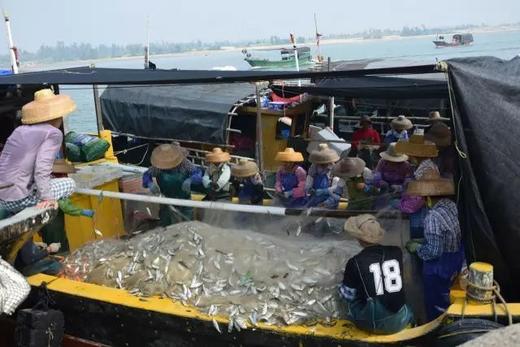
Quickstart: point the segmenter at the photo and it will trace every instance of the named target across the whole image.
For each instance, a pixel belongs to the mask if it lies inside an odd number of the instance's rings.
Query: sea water
[[[450,48],[436,48],[432,42],[434,36],[371,40],[362,40],[351,42],[321,45],[321,54],[334,60],[381,59],[370,67],[391,66],[397,66],[428,63],[435,63],[436,61],[459,57],[480,56],[494,56],[505,59],[510,59],[520,54],[520,31],[475,33],[473,46]],[[159,68],[170,69],[174,68],[185,69],[207,69],[232,67],[238,70],[246,70],[251,67],[243,60],[244,56],[239,50],[221,50],[223,51],[195,52],[169,56],[153,56],[153,51],[151,59]],[[61,91],[73,97],[77,104],[77,109],[68,120],[69,129],[86,132],[96,132],[96,124],[92,88],[88,86],[62,86]],[[125,59],[113,59],[94,62],[97,67],[130,68],[143,68],[143,61],[142,57]],[[87,65],[70,62],[50,65],[42,68],[60,68]],[[447,40],[451,36],[445,35]]]

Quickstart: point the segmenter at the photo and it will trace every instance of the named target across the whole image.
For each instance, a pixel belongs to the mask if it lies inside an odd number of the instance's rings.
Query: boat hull
[[[253,59],[247,58],[243,59],[252,67],[257,68],[272,68],[291,67],[295,67],[295,60],[283,60],[275,61],[277,60],[259,59]],[[301,66],[310,65],[314,63],[310,60],[304,59],[299,59],[299,65]]]
[[[435,43],[436,48],[455,47],[462,47],[471,45],[471,43],[452,43],[444,41],[433,41],[434,45]]]

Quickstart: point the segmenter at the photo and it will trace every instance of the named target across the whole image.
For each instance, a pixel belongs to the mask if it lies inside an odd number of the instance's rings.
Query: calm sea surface
[[[348,43],[323,45],[321,49],[323,56],[329,56],[333,60],[384,59],[384,61],[376,64],[391,66],[408,65],[412,63],[434,63],[435,61],[457,57],[480,56],[494,56],[509,60],[520,53],[520,31],[510,31],[508,32],[486,33],[474,34],[475,43],[470,47],[436,49],[432,42],[433,37],[407,38],[395,40],[371,40]],[[239,51],[216,51],[207,53],[196,53],[166,57],[153,57],[153,51],[151,60],[160,68],[199,69],[208,69],[231,66],[239,70],[249,70],[249,65],[243,61],[243,54]],[[96,131],[96,126],[92,90],[83,86],[63,86],[60,92],[68,94],[74,98],[78,105],[77,110],[69,119],[69,128],[79,131]],[[97,61],[95,66],[100,67],[143,68],[143,62],[141,57],[136,59]],[[44,68],[57,68],[77,66],[79,64],[67,63],[50,65]]]

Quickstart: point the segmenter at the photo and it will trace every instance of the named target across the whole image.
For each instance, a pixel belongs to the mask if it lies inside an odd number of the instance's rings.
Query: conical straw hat
[[[389,145],[385,152],[381,152],[380,155],[381,158],[387,161],[394,162],[404,162],[408,160],[408,156],[405,154],[398,153],[396,150],[396,143],[394,142]]]
[[[207,153],[205,157],[206,162],[211,163],[219,163],[228,162],[231,158],[230,154],[226,152],[222,151],[222,149],[218,147],[214,147],[211,152]]]
[[[335,164],[332,170],[332,173],[334,176],[348,178],[356,177],[361,176],[366,166],[366,164],[364,160],[360,158],[354,157],[346,157]]]
[[[412,135],[408,141],[398,141],[395,148],[398,153],[402,153],[410,156],[424,158],[433,158],[438,156],[438,151],[437,147],[434,142],[425,141],[424,134],[417,132]]]
[[[375,216],[368,214],[362,214],[357,216],[348,218],[344,226],[344,230],[350,235],[355,238],[372,244],[376,244],[380,243],[383,239],[385,234],[385,230],[381,226],[377,220]]]
[[[421,196],[447,196],[455,194],[455,188],[453,180],[451,179],[442,178],[439,173],[435,170],[429,170],[424,173],[420,179],[409,182],[406,192],[408,195]]]
[[[429,113],[429,117],[427,121],[430,123],[437,122],[435,121],[441,120],[441,116],[439,112],[437,111],[433,111]]]
[[[286,148],[285,150],[277,153],[275,157],[275,160],[281,162],[303,162],[304,160],[303,156],[301,152],[295,152],[293,148]]]
[[[309,157],[309,161],[314,164],[326,164],[333,163],[337,162],[340,158],[336,151],[332,149],[329,148],[327,144],[323,143],[319,145],[319,150],[312,151],[312,152]]]
[[[63,95],[55,95],[51,89],[42,89],[34,93],[34,101],[30,102],[22,107],[22,124],[33,124],[40,123],[63,117],[74,111],[76,108],[76,104],[69,96]]]
[[[156,147],[153,151],[151,157],[151,162],[154,167],[160,169],[166,170],[175,168],[181,164],[185,157],[181,147],[177,145],[167,144],[163,144]]]
[[[53,164],[52,172],[58,174],[65,174],[74,173],[77,171],[73,165],[68,162],[64,159],[56,159]]]
[[[407,118],[403,115],[399,115],[398,117],[394,118],[391,122],[391,127],[394,129],[399,131],[406,130],[413,128],[413,123]]]
[[[249,177],[254,175],[258,173],[259,171],[258,167],[256,163],[252,161],[244,159],[240,159],[239,163],[232,166],[231,170],[231,174],[236,177]]]
[[[435,122],[424,136],[425,140],[430,141],[434,143],[439,147],[447,147],[451,145],[452,139],[452,134],[450,128],[445,124],[441,122]]]

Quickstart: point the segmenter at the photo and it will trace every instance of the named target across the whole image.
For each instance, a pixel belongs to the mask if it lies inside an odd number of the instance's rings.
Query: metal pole
[[[93,87],[93,92],[95,108],[96,119],[97,123],[98,135],[100,135],[102,130],[104,130],[103,126],[102,117],[101,105],[100,100],[98,88],[98,85],[94,84]]]
[[[334,103],[335,99],[333,96],[329,98],[329,106],[330,120],[330,124],[329,126],[332,131],[334,131],[334,108],[335,104]]]
[[[260,82],[255,82],[256,100],[257,105],[256,124],[256,156],[257,162],[260,172],[263,172],[263,140],[262,117],[261,103],[260,86]]]
[[[8,41],[9,47],[9,51],[11,63],[13,74],[17,74],[18,72],[18,64],[15,51],[16,49],[14,45],[10,24],[10,21],[8,16],[5,12],[4,14],[4,18],[5,22]]]

